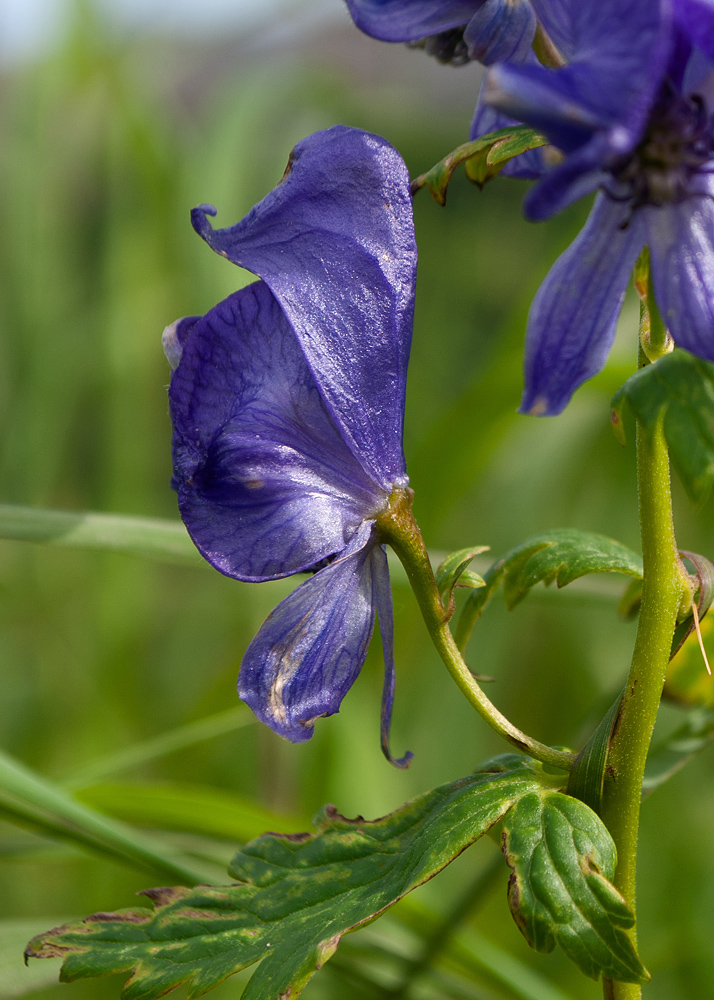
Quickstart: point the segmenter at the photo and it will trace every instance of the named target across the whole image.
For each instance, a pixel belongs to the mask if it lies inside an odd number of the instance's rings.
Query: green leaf
[[[608,752],[622,697],[620,693],[583,749],[577,756],[568,780],[567,793],[583,802],[599,814],[600,810]]]
[[[640,557],[619,542],[598,534],[570,529],[562,529],[537,536],[523,543],[503,558],[503,579],[504,599],[509,610],[515,607],[538,582],[548,585],[554,582],[561,588],[586,574],[613,572],[621,573],[637,578],[642,577],[642,563]]]
[[[413,194],[426,186],[438,204],[445,205],[448,186],[452,176],[457,167],[464,163],[468,178],[480,186],[496,175],[510,159],[532,149],[547,145],[548,141],[544,136],[528,126],[512,126],[495,131],[458,147],[426,173],[416,178],[412,183]]]
[[[521,757],[514,769],[475,774],[422,795],[384,818],[372,821],[346,819],[328,805],[317,815],[315,832],[294,835],[266,834],[244,847],[235,857],[228,872],[240,884],[228,886],[148,890],[156,910],[137,909],[96,915],[79,924],[62,927],[35,938],[27,948],[29,957],[65,957],[61,978],[65,981],[133,970],[122,995],[125,1000],[152,1000],[186,982],[189,998],[200,996],[237,971],[261,961],[244,994],[245,1000],[295,998],[316,970],[331,957],[344,934],[367,923],[407,893],[436,874],[503,817],[518,799],[542,786],[537,767]]]
[[[143,518],[124,515],[62,511],[11,505],[0,505],[0,539],[48,544],[59,546],[118,552],[196,566],[202,565],[203,561],[181,522],[154,518]]]
[[[485,586],[485,582],[481,576],[466,569],[476,556],[488,550],[489,546],[479,546],[472,548],[467,548],[451,553],[444,558],[436,572],[436,581],[442,603],[450,618],[454,609],[453,592],[456,586],[471,589],[476,589]]]
[[[178,856],[175,850],[155,838],[140,834],[129,827],[105,817],[84,805],[64,791],[0,750],[0,816],[27,828],[82,847],[117,862],[177,880],[189,885],[212,879],[207,870]]]
[[[672,461],[690,498],[696,503],[701,503],[709,493],[714,482],[714,365],[696,357],[681,349],[677,349],[632,375],[612,399],[613,427],[620,440],[624,444],[623,411],[627,405],[646,431],[652,431],[659,421],[663,419],[663,428]]]
[[[503,848],[508,864],[513,870],[509,886],[509,903],[516,923],[532,947],[541,952],[550,953],[558,943],[571,960],[588,976],[598,980],[600,975],[622,982],[645,983],[649,978],[626,931],[634,925],[634,916],[623,898],[611,883],[616,866],[616,850],[609,832],[595,813],[579,800],[558,792],[539,790],[522,797],[505,818],[503,826]]]
[[[304,829],[305,819],[272,814],[237,794],[208,786],[171,783],[155,784],[107,783],[76,791],[77,799],[101,812],[130,823],[199,834],[241,842],[249,841],[266,829],[280,828],[288,833]]]
[[[484,575],[484,587],[470,595],[464,607],[456,632],[456,640],[460,648],[464,648],[474,626],[502,581],[505,602],[510,611],[540,582],[549,585],[555,581],[559,589],[585,575],[600,573],[620,573],[640,579],[643,571],[640,557],[619,542],[598,534],[571,529],[559,529],[537,535],[521,543],[495,562]]]

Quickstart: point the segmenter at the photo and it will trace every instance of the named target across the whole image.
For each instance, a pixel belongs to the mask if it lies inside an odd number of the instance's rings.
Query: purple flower
[[[530,0],[346,0],[352,18],[360,29],[373,37],[390,42],[422,43],[426,51],[441,61],[457,65],[476,60],[488,65],[503,60],[525,58],[531,47],[536,29],[536,15]]]
[[[654,292],[662,316],[678,346],[714,361],[714,124],[708,106],[714,48],[714,4],[709,0],[676,0],[673,12],[667,0],[559,0],[561,23],[560,45],[569,65],[554,71],[539,66],[506,64],[493,67],[486,80],[486,97],[492,107],[542,130],[565,156],[528,194],[524,208],[531,219],[545,219],[584,194],[600,191],[585,229],[551,269],[533,302],[528,327],[522,412],[555,415],[566,406],[574,390],[604,366],[632,267],[645,244],[649,247]]]
[[[460,65],[476,60],[487,66],[506,60],[538,64],[532,48],[539,20],[555,45],[563,41],[561,0],[432,0],[345,0],[356,25],[368,35],[387,42],[405,42],[420,46],[442,62]],[[486,105],[479,94],[469,136],[473,140],[485,134],[515,124],[512,118]],[[520,155],[504,167],[502,174],[535,179],[543,172],[543,151],[539,149]]]
[[[270,728],[296,743],[310,739],[316,718],[335,713],[363,665],[378,613],[385,658],[385,679],[382,710],[382,745],[386,756],[394,687],[391,591],[386,557],[374,519],[387,508],[391,492],[408,484],[402,447],[405,384],[412,326],[416,255],[408,172],[398,153],[381,137],[339,126],[304,139],[293,151],[284,180],[238,224],[214,231],[206,217],[216,213],[210,205],[192,211],[193,227],[216,252],[263,279],[233,294],[202,317],[183,319],[165,331],[164,343],[173,371],[169,393],[173,429],[174,483],[183,520],[202,555],[222,573],[241,580],[264,581],[302,572],[314,573],[272,612],[246,651],[239,674],[238,694]]]

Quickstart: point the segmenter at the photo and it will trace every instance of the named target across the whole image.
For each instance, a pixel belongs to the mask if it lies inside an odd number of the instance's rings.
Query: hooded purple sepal
[[[380,137],[356,129],[338,126],[308,137],[295,147],[282,182],[240,222],[228,229],[212,230],[207,217],[214,209],[203,205],[192,212],[193,227],[217,253],[259,275],[272,291],[295,334],[322,395],[345,440],[370,477],[386,490],[405,480],[402,432],[406,377],[411,335],[417,253],[413,225],[410,181],[406,166],[396,150]]]
[[[679,28],[691,43],[707,55],[710,59],[714,59],[714,0],[677,0],[674,10],[675,19]]]
[[[536,18],[529,0],[487,0],[474,15],[464,31],[464,41],[472,58],[486,65],[508,60],[519,62],[529,57],[536,29]]]
[[[365,522],[334,561],[320,570],[283,600],[268,617],[249,646],[242,661],[238,683],[238,694],[263,722],[280,735],[294,742],[304,742],[312,737],[315,719],[336,713],[364,663],[374,626],[375,607],[374,554],[379,547],[373,534],[373,523]]]
[[[410,42],[466,25],[474,14],[482,5],[485,0],[346,0],[351,17],[358,28],[372,37],[389,42]]]
[[[174,431],[173,444],[174,478],[181,515],[197,547],[211,564],[226,575],[249,581],[271,579],[304,570],[342,550],[361,522],[387,503],[387,495],[368,477],[345,442],[329,412],[287,320],[267,286],[260,281],[233,294],[199,320],[182,321],[168,340],[180,346],[180,359],[170,381],[169,400]]]
[[[631,271],[646,239],[642,218],[636,216],[628,220],[629,208],[600,194],[584,228],[574,242],[554,264],[534,299],[528,322],[525,361],[525,386],[520,412],[536,415],[556,415],[565,408],[576,388],[602,369],[614,338],[617,320]]]

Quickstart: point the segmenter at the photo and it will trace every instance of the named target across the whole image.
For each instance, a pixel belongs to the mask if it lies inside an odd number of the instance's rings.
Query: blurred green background
[[[415,176],[465,139],[479,71],[437,66],[420,53],[372,42],[343,21],[276,35],[273,24],[215,42],[118,35],[89,3],[77,7],[63,43],[45,55],[2,72],[0,87],[0,502],[176,518],[161,329],[180,315],[204,312],[251,277],[214,255],[190,229],[188,209],[202,201],[217,204],[219,225],[234,223],[280,179],[291,146],[309,132],[340,122],[384,134],[402,153]],[[379,816],[420,792],[469,772],[480,760],[507,748],[473,714],[430,649],[412,595],[395,576],[397,683],[392,749],[416,754],[408,773],[391,769],[379,752],[380,649],[377,640],[339,715],[320,722],[309,745],[289,746],[239,712],[206,725],[215,735],[167,753],[141,748],[133,765],[104,758],[237,705],[235,682],[242,653],[262,619],[295,582],[248,586],[223,578],[205,565],[183,566],[118,555],[0,542],[0,748],[110,815],[131,822],[216,872],[235,844],[267,827],[300,830],[324,801],[347,815]],[[609,397],[635,365],[636,304],[628,299],[608,370],[579,392],[564,416],[543,421],[517,416],[524,320],[538,282],[581,225],[587,206],[578,206],[546,225],[528,225],[519,214],[524,183],[496,179],[482,194],[458,175],[442,210],[423,192],[415,202],[420,268],[405,439],[418,519],[430,548],[437,551],[489,543],[495,556],[537,531],[566,526],[602,532],[638,549],[633,436],[623,451],[609,428]],[[560,954],[533,955],[509,916],[505,899],[507,869],[487,840],[414,895],[423,911],[405,910],[352,937],[304,992],[308,998],[404,996],[591,1000],[601,992]],[[609,705],[626,674],[635,625],[617,619],[617,585],[561,592],[537,591],[512,614],[494,600],[468,649],[471,667],[497,678],[487,693],[517,725],[546,742],[578,747]],[[643,815],[640,875],[640,950],[654,977],[646,1000],[676,1000],[714,996],[711,755],[707,752],[647,801]],[[117,998],[122,979],[53,987],[58,963],[34,963],[26,974],[15,956],[28,937],[66,918],[137,904],[134,893],[159,879],[29,831],[0,819],[0,997]],[[414,966],[432,922],[450,913],[481,876],[458,938],[475,955],[470,968],[442,949],[431,974]],[[713,554],[712,505],[694,512],[676,484],[678,535],[681,547]],[[242,975],[214,991],[220,999],[240,996]],[[676,726],[677,710],[665,708],[662,726]]]

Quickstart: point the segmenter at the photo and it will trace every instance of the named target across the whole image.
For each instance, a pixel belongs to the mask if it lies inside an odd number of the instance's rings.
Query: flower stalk
[[[451,633],[423,538],[412,511],[413,490],[400,488],[391,495],[388,509],[377,518],[377,525],[381,541],[390,544],[403,564],[434,646],[455,682],[468,701],[489,726],[520,751],[542,762],[567,771],[573,767],[574,755],[568,752],[556,750],[528,736],[512,724],[488,699],[465,662]]]
[[[636,907],[636,869],[641,790],[648,750],[658,711],[678,612],[691,596],[691,588],[678,554],[673,523],[668,450],[661,421],[651,433],[637,425],[638,490],[644,574],[638,629],[630,671],[609,747],[603,794],[602,817],[617,845],[618,861],[614,883],[635,913]],[[640,1000],[640,985],[603,980],[604,1000]],[[662,353],[666,353],[666,338],[660,338]],[[641,352],[641,362],[648,363]]]

